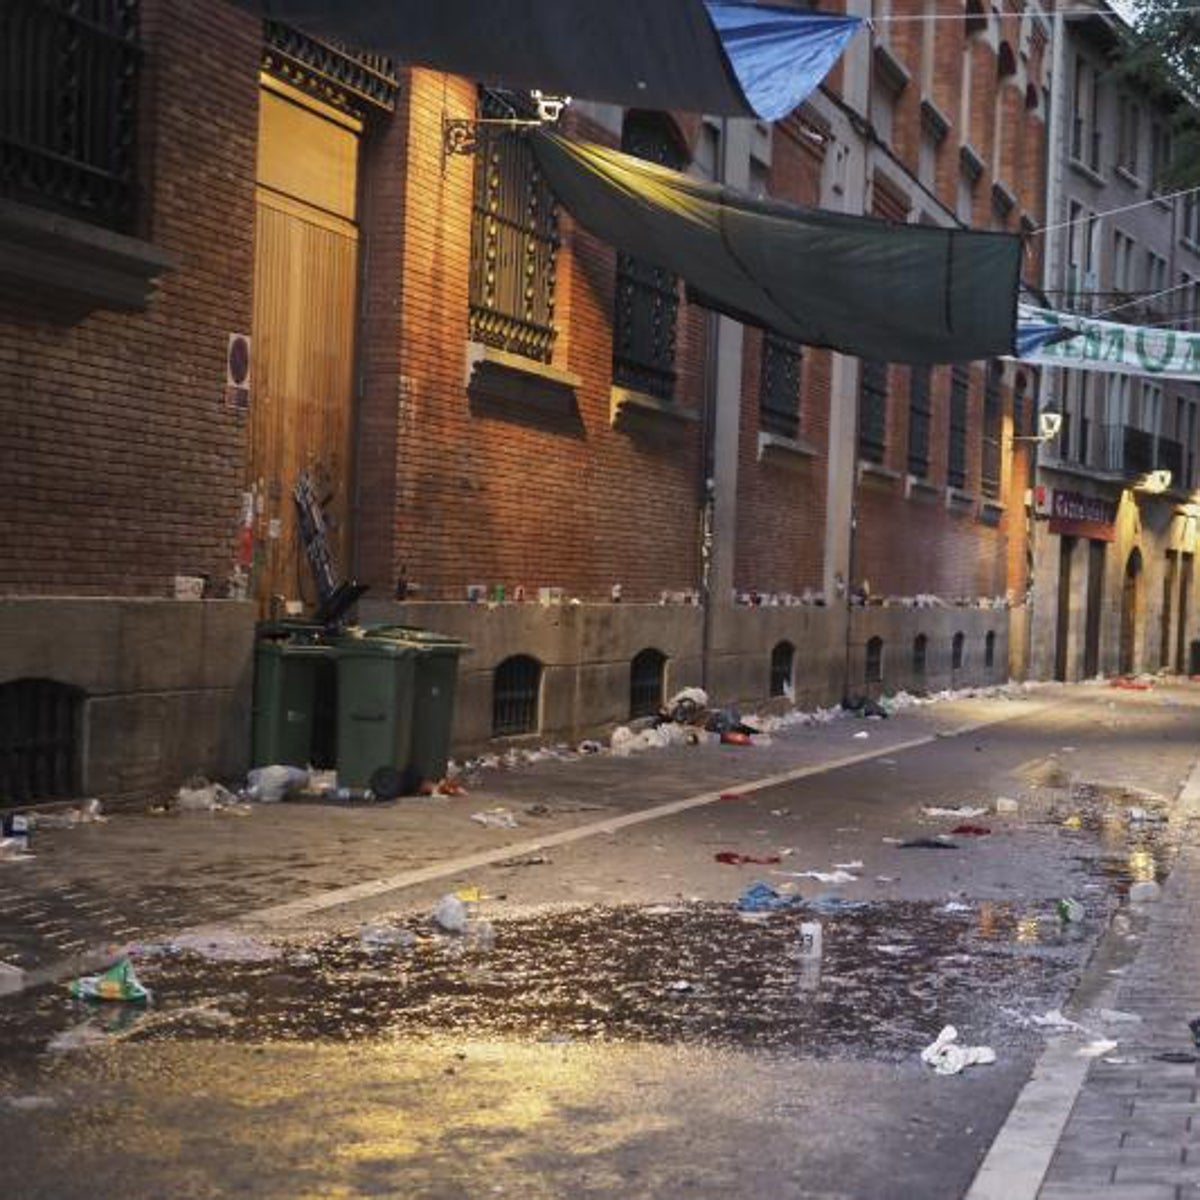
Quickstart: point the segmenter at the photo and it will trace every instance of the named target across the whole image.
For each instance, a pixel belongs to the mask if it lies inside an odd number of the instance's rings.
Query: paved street
[[[1052,687],[911,709],[886,722],[851,718],[777,734],[770,746],[681,748],[622,759],[604,756],[481,772],[467,796],[348,809],[296,804],[257,807],[248,815],[115,816],[109,823],[36,836],[36,861],[0,867],[6,909],[26,914],[0,956],[52,981],[5,998],[0,1117],[7,1152],[0,1163],[0,1193],[11,1197],[224,1196],[964,1197],[986,1155],[994,1180],[1013,1178],[1002,1154],[1031,1074],[1057,1052],[1086,1069],[1053,1113],[1034,1123],[1050,1133],[1043,1198],[1189,1195],[1197,1066],[1157,1061],[1155,1053],[1190,1049],[1186,1020],[1200,1009],[1189,931],[1200,896],[1190,804],[1176,799],[1195,762],[1200,687],[1164,681],[1148,692]],[[149,1010],[91,1009],[66,997],[61,982],[97,942],[140,943],[136,969],[156,995]],[[950,1022],[968,1045],[991,1045],[998,1061],[942,1078],[918,1054]],[[236,962],[161,947],[183,929],[215,924],[254,941]],[[442,894],[478,888],[467,936],[435,936],[428,914]],[[733,902],[755,880],[803,897],[804,905],[748,921]],[[1031,1021],[1058,1008],[1089,1031],[1052,1036]],[[1130,910],[1131,883],[1165,881],[1162,902]],[[470,814],[502,805],[516,815],[516,829],[483,828]],[[800,922],[821,922],[820,961],[800,955]],[[1082,902],[1083,921],[1062,923],[1055,902],[1068,895]],[[1100,1033],[1118,1044],[1088,1061],[1076,1054]],[[987,808],[976,817],[925,815],[923,806]],[[900,845],[944,834],[954,848]],[[998,797],[1018,800],[1016,814],[994,812]],[[766,860],[731,866],[719,854]]]

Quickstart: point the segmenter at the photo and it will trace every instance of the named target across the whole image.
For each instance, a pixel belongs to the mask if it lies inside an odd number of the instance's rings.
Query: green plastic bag
[[[128,958],[124,958],[99,975],[81,977],[71,982],[69,989],[72,996],[86,1000],[147,1003],[152,995],[137,978],[132,963]]]

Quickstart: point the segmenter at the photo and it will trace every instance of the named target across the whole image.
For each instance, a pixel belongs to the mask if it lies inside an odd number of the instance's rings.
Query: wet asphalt
[[[961,1197],[1044,1043],[1027,1018],[1067,1004],[1133,881],[1165,878],[1188,823],[1171,802],[1196,757],[1200,690],[1183,685],[1130,694],[1089,687],[1048,693],[1036,713],[748,795],[730,787],[726,799],[277,929],[252,931],[275,952],[258,962],[221,962],[146,944],[134,961],[155,996],[152,1006],[88,1007],[54,987],[0,1000],[5,1045],[0,1057],[0,1195],[8,1197],[561,1197]],[[919,1051],[949,1022],[967,1043],[993,1046],[998,1063],[944,1079],[919,1062]],[[519,778],[482,777],[474,800],[509,805],[530,837],[558,802],[550,785],[524,804]],[[428,913],[443,892],[471,895],[467,935],[439,934]],[[780,889],[789,907],[767,916],[738,913],[736,898],[755,881]],[[1001,795],[1019,801],[1015,815],[927,817],[921,806],[993,805]],[[821,956],[803,953],[801,926],[821,924]],[[1056,902],[1068,895],[1082,903],[1083,921],[1063,923]],[[804,874],[838,870],[854,879],[831,885]],[[731,866],[716,859],[728,852],[767,861]],[[883,738],[882,723],[859,722],[854,729]],[[950,848],[899,844],[945,836]]]

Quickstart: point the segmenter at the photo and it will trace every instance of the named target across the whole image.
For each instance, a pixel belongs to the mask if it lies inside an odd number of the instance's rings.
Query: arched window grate
[[[958,670],[963,666],[965,642],[965,636],[961,631],[954,634],[952,642],[952,669]]]
[[[792,695],[795,648],[791,642],[785,640],[776,644],[771,653],[770,674],[770,696],[775,697]]]
[[[22,679],[0,685],[0,806],[22,804],[38,800],[73,797],[80,792],[80,756],[83,692],[67,685],[44,679]]]
[[[917,634],[913,641],[912,668],[914,675],[923,677],[927,670],[927,652],[928,640],[926,634]]]
[[[995,653],[996,635],[994,631],[988,631],[985,637],[985,667],[989,669],[994,668],[995,662]]]
[[[536,659],[522,654],[506,659],[496,668],[493,685],[493,715],[492,730],[493,736],[506,736],[536,732],[538,725],[542,664]]]
[[[876,636],[869,639],[866,645],[865,666],[865,681],[869,683],[881,682],[883,677],[883,639]]]
[[[634,718],[655,715],[662,706],[664,673],[666,658],[659,650],[648,648],[639,652],[631,661],[630,690],[630,717]]]

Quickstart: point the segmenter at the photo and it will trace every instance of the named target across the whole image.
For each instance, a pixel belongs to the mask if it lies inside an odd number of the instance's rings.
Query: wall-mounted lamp
[[[1163,492],[1170,486],[1173,477],[1170,469],[1157,469],[1147,473],[1134,486],[1134,490],[1141,491],[1152,494],[1158,494]]]
[[[1039,415],[1038,435],[1014,437],[1013,441],[1019,441],[1041,443],[1049,442],[1058,436],[1061,430],[1063,419],[1062,413],[1054,411],[1042,411]]]
[[[457,118],[443,117],[443,155],[472,155],[477,148],[479,126],[498,125],[513,129],[557,123],[564,109],[571,103],[571,97],[548,95],[535,88],[529,93],[537,114],[532,117],[497,117]]]

